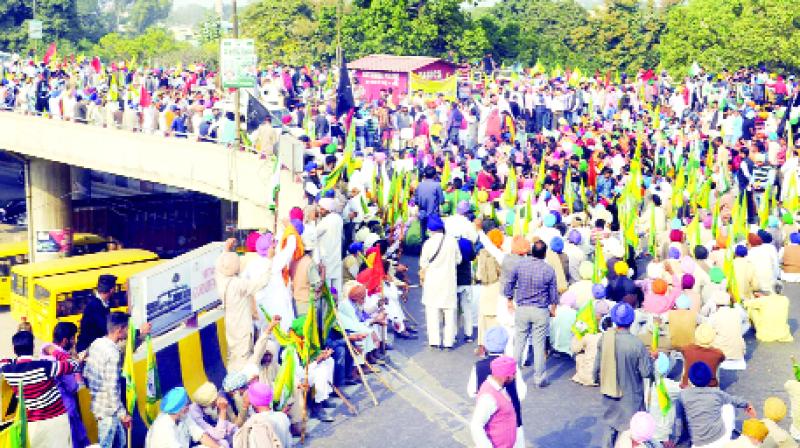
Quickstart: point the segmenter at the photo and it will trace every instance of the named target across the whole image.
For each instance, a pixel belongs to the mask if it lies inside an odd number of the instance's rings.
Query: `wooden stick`
[[[383,377],[381,374],[383,372],[377,367],[372,366],[365,358],[364,363],[375,376],[382,384],[385,388],[386,387],[389,391],[394,392],[394,390]]]
[[[309,371],[308,360],[305,367],[305,383],[303,389],[303,408],[301,429],[300,444],[304,445],[307,424],[308,416],[308,394],[310,388],[305,388],[309,383],[308,379],[309,375]]]
[[[350,353],[354,360],[354,363],[359,374],[360,378],[373,402],[373,403],[377,408],[378,403],[377,399],[374,394],[369,384],[366,380],[366,378],[361,366],[357,361],[358,358],[344,329],[339,318],[338,310],[334,307],[333,309],[337,324],[342,330],[343,338]]]
[[[355,415],[359,415],[357,409],[344,395],[339,389],[339,388],[334,385],[331,385],[331,386],[333,390],[336,394],[343,402],[351,413],[351,414]]]
[[[419,326],[419,324],[413,316],[407,309],[404,304],[402,300],[399,300],[400,305],[402,309],[406,315],[415,325]]]

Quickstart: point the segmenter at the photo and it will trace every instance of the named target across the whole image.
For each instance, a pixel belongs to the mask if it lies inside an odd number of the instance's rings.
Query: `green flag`
[[[663,378],[659,375],[657,386],[657,395],[659,407],[662,413],[662,415],[666,415],[669,411],[672,405],[671,399],[668,392]]]
[[[578,311],[576,315],[576,320],[571,329],[573,333],[580,339],[587,334],[594,334],[598,332],[599,328],[594,307],[594,299],[590,298]]]
[[[159,405],[162,395],[156,359],[150,335],[147,335],[145,340],[146,348],[147,399],[147,403],[145,411],[145,423],[148,425],[152,424],[159,412]]]
[[[126,386],[126,407],[128,415],[132,415],[135,407],[136,397],[136,390],[134,374],[134,366],[133,357],[135,338],[135,328],[131,319],[129,319],[128,328],[128,335],[126,343],[122,369],[122,377],[124,378]]]
[[[24,395],[24,389],[23,384],[21,381],[18,387],[18,399],[17,412],[14,420],[12,424],[8,429],[9,433],[8,441],[10,442],[10,448],[29,448],[30,444],[28,436],[28,421],[26,405]]]

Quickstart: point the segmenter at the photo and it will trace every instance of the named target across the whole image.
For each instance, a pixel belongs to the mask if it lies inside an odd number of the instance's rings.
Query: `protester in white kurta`
[[[326,284],[340,292],[342,284],[342,262],[343,220],[341,216],[335,212],[335,201],[330,198],[324,198],[319,201],[320,210],[322,216],[317,225],[317,241],[321,262],[324,267]]]
[[[261,315],[260,306],[271,316],[277,315],[281,316],[280,326],[284,333],[288,331],[295,317],[293,305],[292,292],[283,276],[283,272],[292,260],[297,244],[295,235],[291,235],[286,238],[286,246],[279,250],[277,246],[270,248],[272,256],[270,267],[269,283],[255,295],[256,303],[259,307],[259,324],[261,328],[266,324],[265,319]]]
[[[461,255],[458,244],[454,238],[444,233],[444,225],[441,219],[436,215],[428,216],[428,229],[430,236],[422,246],[419,264],[421,272],[424,272],[422,299],[425,310],[429,345],[450,348],[454,345],[456,327],[455,323],[456,299],[456,265],[461,262]],[[444,321],[444,329],[443,334],[439,331],[443,315]]]
[[[254,296],[255,292],[263,288],[267,283],[270,275],[269,271],[259,273],[255,279],[249,280],[239,276],[239,257],[233,250],[237,240],[231,238],[226,242],[224,252],[217,261],[215,275],[217,290],[222,300],[222,304],[225,311],[225,320],[226,338],[228,349],[228,358],[227,367],[232,371],[239,371],[247,362],[253,350],[253,317],[256,311]]]

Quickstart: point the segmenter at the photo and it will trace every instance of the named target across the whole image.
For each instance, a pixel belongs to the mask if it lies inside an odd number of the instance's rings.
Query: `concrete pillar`
[[[66,237],[67,247],[71,244],[71,199],[70,166],[64,164],[36,158],[31,158],[27,166],[26,179],[29,240],[32,244],[31,257],[34,262],[44,261],[65,256],[64,251],[60,251],[58,246],[63,244]]]

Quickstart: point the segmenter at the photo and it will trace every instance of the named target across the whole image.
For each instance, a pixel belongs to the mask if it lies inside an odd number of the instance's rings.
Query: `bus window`
[[[26,277],[17,274],[11,273],[12,283],[12,291],[17,295],[24,298],[27,297],[27,281]]]
[[[7,277],[10,275],[10,271],[12,264],[12,259],[10,258],[2,258],[4,259],[0,259],[0,277]]]
[[[36,284],[34,293],[34,297],[45,307],[49,305],[50,295],[50,291]]]
[[[94,291],[92,289],[88,289],[59,295],[56,313],[58,318],[81,314],[83,313],[85,307],[94,295]]]
[[[127,291],[120,291],[118,286],[116,292],[110,297],[109,304],[109,308],[126,307],[127,305]]]

